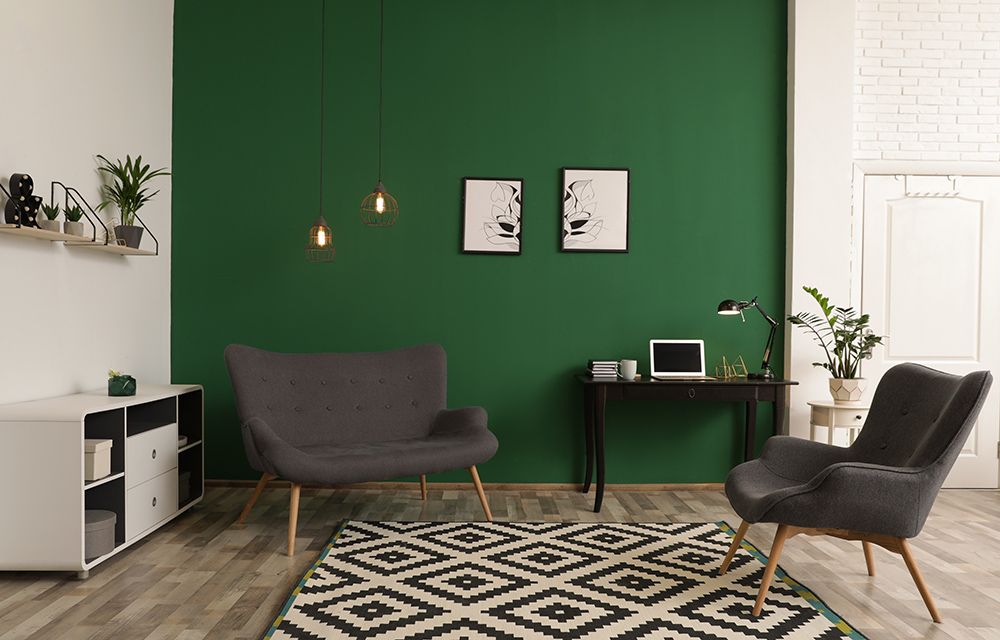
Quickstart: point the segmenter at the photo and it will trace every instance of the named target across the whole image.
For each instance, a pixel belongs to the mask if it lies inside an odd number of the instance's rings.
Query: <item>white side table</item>
[[[849,404],[837,404],[832,401],[815,401],[807,403],[811,407],[810,414],[810,440],[816,440],[816,426],[826,427],[828,435],[827,440],[829,444],[833,444],[835,430],[839,428],[849,429],[849,443],[853,444],[858,432],[863,427],[871,406],[865,403]]]

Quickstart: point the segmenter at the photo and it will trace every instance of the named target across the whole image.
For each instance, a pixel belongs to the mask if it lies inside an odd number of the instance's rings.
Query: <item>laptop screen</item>
[[[654,376],[659,375],[704,375],[703,340],[651,340],[650,344],[652,372]]]

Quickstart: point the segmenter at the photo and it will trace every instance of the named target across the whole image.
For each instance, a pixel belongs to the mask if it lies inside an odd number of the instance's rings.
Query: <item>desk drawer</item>
[[[747,401],[757,399],[757,389],[753,386],[738,386],[719,384],[709,382],[690,385],[685,385],[673,383],[657,383],[631,386],[627,385],[622,388],[624,400],[648,400],[652,401],[683,400],[706,401]]]

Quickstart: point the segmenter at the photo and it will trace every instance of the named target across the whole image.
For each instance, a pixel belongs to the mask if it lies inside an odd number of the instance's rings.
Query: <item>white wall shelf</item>
[[[77,247],[121,255],[150,256],[156,256],[157,252],[134,248],[120,245],[106,244],[100,242],[84,241],[67,241],[64,246],[73,247]]]
[[[110,396],[103,390],[0,406],[0,503],[3,507],[2,543],[0,547],[0,571],[75,571],[80,578],[88,577],[90,569],[130,546],[199,502],[204,493],[203,388],[197,385],[150,385],[140,383],[136,396]],[[109,510],[116,514],[114,551],[98,558],[85,558],[85,511],[89,509]],[[91,482],[84,481],[84,439],[111,439],[111,475]],[[187,438],[188,445],[177,447],[179,435]]]

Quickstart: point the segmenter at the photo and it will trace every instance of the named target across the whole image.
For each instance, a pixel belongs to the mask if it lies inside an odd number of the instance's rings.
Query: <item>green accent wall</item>
[[[721,299],[754,297],[778,320],[784,307],[787,16],[785,0],[551,0],[386,2],[382,180],[401,208],[394,228],[365,228],[358,207],[378,181],[379,0],[327,1],[323,207],[338,252],[332,264],[306,263],[303,248],[319,211],[320,1],[175,0],[173,107],[172,380],[205,385],[206,476],[225,479],[255,479],[246,462],[222,350],[232,342],[285,352],[373,351],[437,341],[449,354],[449,406],[484,405],[501,449],[479,472],[485,482],[579,482],[584,471],[582,389],[573,379],[590,358],[635,358],[647,374],[649,338],[704,338],[709,370],[722,357],[742,356],[752,372],[758,367],[769,326],[752,310],[745,322],[715,314]],[[712,403],[633,403],[608,407],[608,483],[719,482],[742,459],[744,406]],[[626,254],[560,253],[561,167],[630,167],[631,171],[630,251]],[[463,181],[465,176],[524,179],[522,256],[460,254]],[[771,408],[761,405],[757,445],[770,435]],[[466,480],[462,471],[431,480]],[[772,362],[782,363],[780,333]]]

